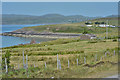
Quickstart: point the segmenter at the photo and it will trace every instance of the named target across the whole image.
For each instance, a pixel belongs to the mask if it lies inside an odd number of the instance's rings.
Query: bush
[[[49,46],[47,49],[48,50],[52,50]]]
[[[97,43],[97,40],[91,40],[89,41],[87,42],[89,43]]]
[[[7,65],[9,69],[10,67],[10,58],[11,54],[10,56],[10,51],[5,51],[7,52],[3,55],[2,56],[2,66],[4,70],[5,68],[5,57],[7,60]]]
[[[114,39],[113,42],[116,42],[117,40],[118,39]]]
[[[84,30],[83,34],[87,34],[89,32],[85,31]]]
[[[81,53],[84,53],[84,51],[81,51]]]

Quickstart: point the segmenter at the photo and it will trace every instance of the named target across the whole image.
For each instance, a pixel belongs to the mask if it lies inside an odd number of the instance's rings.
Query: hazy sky
[[[2,0],[2,2],[119,2],[119,0]]]
[[[3,12],[1,13],[6,14],[17,14],[32,15],[39,15],[50,14],[55,13],[65,15],[77,15],[92,16],[106,16],[116,14],[118,13],[118,3],[116,2],[3,2],[2,5]]]

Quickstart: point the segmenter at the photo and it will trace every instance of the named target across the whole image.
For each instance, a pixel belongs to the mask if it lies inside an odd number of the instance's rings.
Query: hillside
[[[8,14],[3,14],[2,17],[2,23],[5,24],[41,24],[56,23],[72,23],[84,21],[94,19],[99,17],[88,17],[80,15],[65,16],[64,15],[56,14],[48,14],[41,16],[36,16],[26,15],[22,15]]]
[[[107,40],[96,40],[91,41],[89,40],[83,41],[78,38],[73,38],[69,39],[59,39],[52,41],[47,42],[43,42],[39,44],[30,44],[26,45],[16,46],[5,48],[3,48],[2,52],[5,53],[9,52],[11,54],[10,61],[11,68],[9,70],[8,74],[5,73],[5,70],[2,71],[3,77],[4,78],[10,78],[14,77],[19,78],[19,77],[24,78],[52,78],[50,77],[59,78],[102,78],[117,74],[118,68],[118,46],[118,42],[111,39]],[[26,57],[27,54],[28,56],[28,68],[27,70],[23,68],[23,50]],[[61,69],[57,69],[57,54],[59,55],[59,59],[61,62]],[[69,61],[69,68],[68,65],[68,59]],[[116,53],[114,53],[114,51],[115,49]],[[85,61],[84,57],[85,59],[86,57],[86,63]],[[76,61],[78,58],[78,64],[77,61]],[[96,60],[96,56],[97,54],[97,58]],[[46,67],[45,65],[46,62]]]
[[[2,55],[2,62],[3,60],[2,67],[2,77],[5,78],[104,78],[110,76],[119,74],[118,73],[118,40],[117,42],[118,35],[117,30],[118,32],[118,28],[108,28],[108,34],[109,38],[107,39],[103,38],[106,34],[106,28],[96,27],[95,26],[91,27],[87,27],[85,26],[85,22],[81,22],[79,23],[64,24],[46,25],[29,27],[25,28],[15,31],[13,32],[20,32],[18,33],[26,32],[30,32],[28,31],[39,33],[47,32],[58,33],[84,33],[92,33],[96,35],[97,35],[98,39],[86,40],[81,40],[80,37],[64,39],[59,39],[51,41],[38,43],[39,44],[26,44],[8,47],[2,48],[2,53],[6,53]],[[113,25],[117,25],[117,18],[102,18],[98,19],[90,20],[93,23],[97,21],[102,22],[108,20],[109,20],[109,24]],[[10,67],[8,68],[8,72],[6,75],[5,66],[5,57],[7,57],[9,61],[7,61]],[[27,68],[22,67],[27,65]],[[23,62],[25,59],[25,63]]]
[[[35,26],[31,27],[27,27],[14,31],[15,32],[24,33],[22,32],[29,33],[31,30],[31,32],[40,33],[49,33],[47,32],[56,33],[87,33],[92,34],[90,33],[98,35],[105,36],[106,32],[106,28],[94,27],[96,26],[90,27],[86,27],[85,22],[84,20],[83,22],[77,23],[65,24],[61,24],[47,25]],[[117,27],[118,23],[118,19],[116,18],[98,18],[100,19],[89,20],[93,23],[97,21],[100,22],[106,22],[106,20],[108,20],[108,24],[111,25],[116,25]],[[119,30],[116,28],[108,28],[109,34],[109,36],[116,36],[119,34],[115,33]]]

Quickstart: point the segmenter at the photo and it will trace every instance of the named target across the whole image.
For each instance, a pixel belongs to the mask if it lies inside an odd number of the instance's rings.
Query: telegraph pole
[[[106,39],[108,39],[108,21],[107,19],[106,31]]]

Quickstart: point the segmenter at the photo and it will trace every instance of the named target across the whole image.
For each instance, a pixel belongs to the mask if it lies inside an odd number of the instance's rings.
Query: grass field
[[[86,27],[85,22],[79,22],[81,23],[77,23],[65,24],[61,24],[47,25],[36,26],[30,27],[26,27],[22,29],[16,31],[20,31],[20,30],[24,31],[28,31],[41,32],[46,32],[61,33],[84,33],[85,32],[95,34],[98,36],[102,37],[105,36],[106,32],[106,28],[95,27],[97,26],[95,25],[92,27]],[[101,19],[89,20],[93,23],[97,21],[100,22],[106,22],[108,19],[109,24],[108,22],[109,25],[114,25],[118,26],[118,18],[99,18]],[[109,36],[112,37],[118,35],[118,28],[108,28]]]
[[[118,42],[113,42],[111,38],[111,40],[108,40],[100,41],[93,43],[90,41],[82,41],[77,39],[79,38],[73,38],[71,42],[65,43],[67,40],[70,41],[70,39],[63,39],[52,41],[46,42],[46,43],[44,42],[40,44],[27,45],[22,47],[10,48],[4,48],[3,50],[3,54],[4,52],[9,50],[11,55],[10,62],[11,65],[15,65],[14,66],[17,71],[18,72],[11,71],[13,72],[8,73],[7,77],[23,77],[27,77],[26,74],[26,71],[23,69],[22,52],[25,51],[25,55],[28,55],[29,77],[39,77],[48,78],[53,77],[58,78],[58,77],[62,78],[66,78],[70,77],[73,78],[80,77],[78,78],[87,77],[103,77],[114,74],[117,74],[117,64],[118,60],[117,56],[118,56],[117,52],[118,46]],[[59,54],[59,58],[61,61],[61,65],[62,69],[61,70],[57,70],[57,54]],[[98,76],[97,75],[93,76],[94,73],[98,74],[99,72],[103,73],[105,72],[104,76],[103,74]],[[69,58],[70,64],[70,68],[68,68],[68,64],[67,62]],[[107,52],[107,51],[111,52],[105,57],[105,52]],[[76,58],[77,59],[79,60],[79,65],[77,66]],[[84,57],[86,57],[86,64],[84,64]],[[47,68],[45,68],[44,64],[46,61]],[[97,61],[95,61],[95,57],[97,53]],[[19,71],[18,68],[18,63],[21,69]],[[116,55],[114,55],[114,50],[116,51]],[[5,73],[2,77],[6,77]],[[34,63],[36,67],[34,69]],[[58,41],[59,43],[56,42]],[[23,76],[24,73],[25,75]],[[102,60],[101,58],[102,56]],[[55,44],[56,43],[58,44]],[[89,65],[86,65],[87,64]],[[110,72],[112,73],[109,73]],[[17,74],[14,74],[15,73]]]
[[[118,72],[118,40],[117,42],[118,35],[117,30],[118,32],[118,28],[108,28],[109,34],[108,32],[109,38],[110,39],[104,39],[84,40],[80,40],[80,38],[79,37],[75,38],[63,39],[59,39],[51,41],[46,42],[42,42],[38,44],[31,44],[18,46],[14,46],[3,48],[2,49],[3,54],[4,54],[8,51],[9,51],[11,55],[10,60],[11,69],[10,67],[7,74],[6,74],[4,69],[2,74],[3,78],[8,78],[6,77],[13,78],[11,77],[18,78],[28,78],[26,77],[33,78],[52,78],[50,77],[59,78],[100,78],[107,77],[112,75],[116,75]],[[88,33],[92,33],[96,35],[97,35],[98,38],[103,37],[107,34],[105,33],[106,29],[105,28],[91,27],[87,28],[89,27],[81,26],[84,25],[84,22],[80,22],[82,23],[64,24],[58,24],[54,25],[40,26],[25,28],[22,29],[27,30],[31,30],[41,32],[46,31],[46,28],[50,27],[50,32],[58,32],[75,33],[83,33],[83,31],[87,31]],[[24,50],[25,57],[27,54],[28,56],[28,68],[27,70],[23,69],[23,56],[22,54]],[[109,18],[109,24],[114,25],[118,24],[116,23],[117,19],[116,18],[114,19]],[[59,59],[61,63],[61,70],[59,69],[57,69],[57,54],[59,55]],[[96,21],[106,21],[106,19],[95,19],[97,20],[93,20],[93,22]],[[69,69],[68,66],[68,59],[69,61]],[[60,28],[57,31],[56,30],[56,28]],[[78,65],[77,62],[77,58],[78,60]],[[46,63],[46,68],[45,65],[45,61]],[[19,68],[18,70],[18,66],[19,64]],[[115,50],[115,54],[114,52]],[[86,58],[86,62],[85,60]]]

